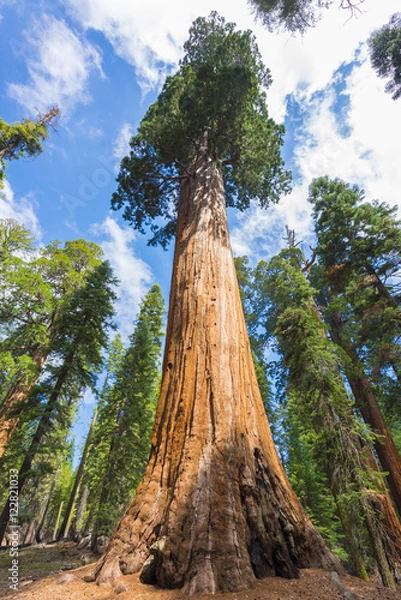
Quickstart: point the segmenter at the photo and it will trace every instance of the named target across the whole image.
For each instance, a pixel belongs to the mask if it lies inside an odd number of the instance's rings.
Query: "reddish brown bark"
[[[53,314],[47,326],[48,334],[48,342],[45,347],[41,346],[35,349],[32,355],[32,361],[34,368],[33,372],[28,375],[22,376],[17,376],[16,380],[9,393],[0,412],[0,457],[2,456],[19,422],[23,404],[27,402],[29,395],[39,376],[48,355],[50,343],[55,334],[55,329],[54,325],[55,315]]]
[[[38,351],[32,358],[35,369],[35,373],[16,381],[8,396],[0,413],[0,457],[2,456],[19,422],[20,416],[17,412],[17,407],[27,400],[30,391],[37,381],[46,358],[43,353]]]
[[[245,589],[258,577],[270,575],[297,577],[299,567],[341,568],[311,523],[290,486],[274,446],[256,379],[229,241],[222,179],[219,167],[204,155],[198,158],[190,178],[182,183],[179,209],[161,394],[156,416],[149,462],[136,496],[92,574],[98,583],[117,579],[123,573],[131,573],[142,569],[141,580],[165,587],[184,587],[187,594]]]
[[[386,478],[395,506],[401,515],[401,457],[394,442],[393,438],[384,418],[371,385],[363,370],[359,357],[346,335],[344,322],[342,316],[338,313],[329,318],[330,334],[334,342],[343,348],[350,358],[351,366],[346,367],[346,375],[357,404],[364,421],[368,424],[376,436],[374,444],[383,471],[387,473]]]

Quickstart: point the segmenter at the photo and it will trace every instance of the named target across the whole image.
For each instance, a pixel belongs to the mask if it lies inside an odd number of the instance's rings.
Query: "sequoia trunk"
[[[30,392],[38,379],[48,355],[50,344],[54,337],[56,332],[54,324],[55,318],[55,313],[51,317],[47,326],[48,336],[47,347],[39,346],[33,351],[32,360],[34,371],[29,375],[17,375],[16,380],[11,389],[0,411],[0,458],[4,453],[6,448],[19,422],[21,413],[23,409],[22,406],[27,402]]]
[[[191,167],[189,177],[183,181],[181,187],[161,393],[153,432],[149,463],[135,497],[91,576],[101,582],[116,579],[121,575],[142,570],[141,581],[173,588],[184,586],[187,594],[199,592],[233,591],[249,587],[256,577],[272,576],[297,577],[299,567],[341,568],[311,523],[291,488],[274,446],[257,383],[239,293],[229,240],[222,178],[220,168],[203,151]]]

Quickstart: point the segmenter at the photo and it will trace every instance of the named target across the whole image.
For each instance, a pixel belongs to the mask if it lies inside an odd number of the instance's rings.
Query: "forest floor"
[[[58,543],[58,544],[30,546],[19,550],[19,580],[18,591],[10,590],[8,577],[11,560],[9,550],[3,548],[0,553],[0,598],[24,600],[183,600],[187,597],[179,590],[162,590],[153,586],[144,585],[140,583],[137,575],[123,577],[125,590],[121,589],[118,595],[108,586],[98,586],[94,583],[85,583],[82,578],[90,567],[85,565],[97,558],[93,554],[77,549],[76,545],[71,543]],[[239,592],[195,596],[199,600],[344,600],[344,589],[340,592],[335,585],[330,572],[319,569],[306,569],[301,571],[301,577],[297,580],[288,580],[276,577],[259,580],[251,590]],[[401,586],[394,592],[384,588],[376,581],[366,582],[348,575],[340,578],[345,589],[357,595],[354,599],[367,600],[401,600]]]

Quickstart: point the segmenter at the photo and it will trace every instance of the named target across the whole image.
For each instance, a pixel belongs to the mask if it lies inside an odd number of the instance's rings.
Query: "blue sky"
[[[266,65],[272,70],[273,82],[268,94],[269,112],[276,120],[285,123],[287,132],[283,156],[294,173],[294,191],[276,206],[263,211],[254,206],[245,214],[229,213],[234,254],[249,254],[255,259],[268,258],[280,248],[286,223],[296,230],[298,239],[313,243],[306,189],[313,177],[327,174],[363,186],[368,199],[378,198],[393,205],[400,203],[401,175],[401,101],[395,102],[384,91],[385,82],[377,78],[370,66],[365,42],[371,32],[386,22],[399,7],[399,0],[365,0],[360,14],[353,19],[334,2],[319,25],[302,37],[283,33],[271,34],[256,22],[245,0],[204,0],[200,3],[175,0],[112,0],[0,0],[0,115],[4,120],[13,121],[43,113],[52,105],[58,105],[62,113],[56,132],[52,132],[42,155],[34,160],[19,161],[9,165],[5,197],[0,198],[0,217],[14,217],[24,222],[34,233],[41,244],[83,237],[101,244],[120,281],[117,320],[124,334],[130,334],[140,299],[154,282],[160,283],[167,301],[173,251],[147,247],[145,238],[125,225],[119,214],[110,210],[110,197],[114,190],[119,161],[127,151],[128,142],[150,103],[154,101],[166,75],[173,71],[180,57],[190,24],[198,16],[216,10],[241,29],[250,28],[254,31]],[[81,424],[89,421],[91,408],[90,404],[80,415]]]

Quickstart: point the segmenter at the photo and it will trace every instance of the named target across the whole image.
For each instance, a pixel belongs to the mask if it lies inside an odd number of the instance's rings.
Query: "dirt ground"
[[[18,591],[10,590],[7,579],[10,557],[8,550],[2,550],[0,554],[0,598],[24,600],[182,600],[187,597],[179,590],[162,590],[153,586],[144,585],[140,583],[137,575],[123,577],[121,586],[118,594],[108,586],[98,586],[94,583],[85,583],[82,578],[90,567],[84,564],[94,560],[94,556],[86,552],[79,551],[73,543],[47,546],[33,546],[19,550],[19,584]],[[211,595],[197,595],[196,599],[205,600],[343,600],[344,596],[335,586],[330,572],[319,569],[304,569],[299,580],[288,580],[280,578],[268,578],[257,581],[254,587],[250,590],[240,592]],[[396,592],[385,589],[376,581],[364,582],[357,578],[348,575],[340,578],[344,588],[358,596],[360,600],[401,600],[401,585]]]

